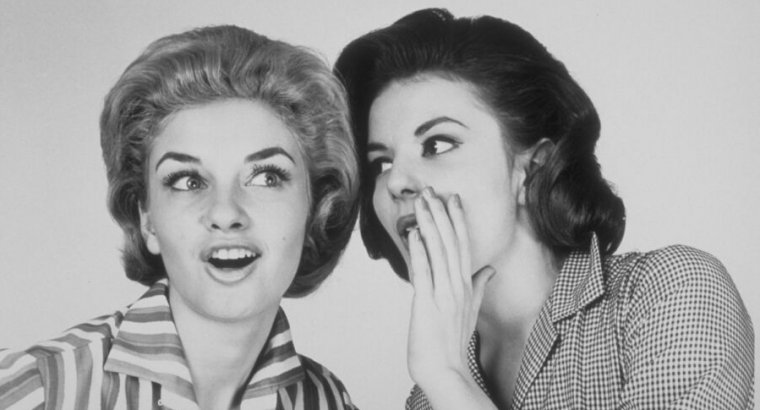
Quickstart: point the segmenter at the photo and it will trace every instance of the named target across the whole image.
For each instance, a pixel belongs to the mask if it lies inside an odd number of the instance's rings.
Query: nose
[[[228,232],[246,229],[250,223],[249,217],[245,209],[241,204],[240,194],[233,188],[229,189],[219,189],[214,194],[204,216],[204,223],[209,230],[215,231]]]
[[[413,166],[402,161],[397,158],[394,162],[389,172],[386,183],[388,191],[392,198],[397,200],[412,199],[418,195],[424,187],[420,179],[420,174],[416,172]]]

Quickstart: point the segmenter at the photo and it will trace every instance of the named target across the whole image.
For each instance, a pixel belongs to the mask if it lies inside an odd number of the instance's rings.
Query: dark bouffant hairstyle
[[[151,144],[167,117],[181,109],[227,99],[240,99],[261,101],[273,109],[294,134],[309,171],[311,209],[303,251],[297,274],[285,296],[301,296],[313,291],[332,271],[349,240],[358,212],[358,166],[348,118],[348,108],[343,87],[322,59],[306,49],[270,39],[246,29],[233,26],[217,26],[197,29],[159,39],[151,44],[124,72],[107,96],[100,121],[102,150],[106,166],[109,186],[108,203],[110,212],[125,232],[123,259],[127,276],[133,280],[148,285],[167,275],[161,257],[149,253],[140,230],[139,207],[146,203],[146,172]]]
[[[374,258],[386,258],[399,276],[407,279],[407,269],[399,252],[377,218],[372,202],[375,181],[366,158],[369,110],[374,99],[392,82],[428,75],[469,83],[475,87],[478,97],[493,111],[509,139],[508,143],[517,149],[529,148],[546,137],[555,144],[543,164],[530,168],[525,182],[527,203],[532,225],[540,240],[559,255],[578,249],[588,249],[593,233],[598,236],[601,252],[612,254],[621,242],[625,227],[625,209],[622,201],[603,178],[594,152],[600,129],[598,114],[588,96],[572,78],[563,64],[552,56],[533,36],[516,25],[494,17],[455,18],[445,9],[428,9],[411,13],[389,26],[369,33],[351,42],[342,52],[334,69],[347,88],[360,164],[361,182],[360,230],[369,255]]]

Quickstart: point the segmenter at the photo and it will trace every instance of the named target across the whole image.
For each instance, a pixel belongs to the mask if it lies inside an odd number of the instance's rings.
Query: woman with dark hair
[[[660,408],[753,408],[753,335],[750,318],[723,265],[707,253],[681,245],[643,253],[613,254],[622,240],[625,226],[624,204],[603,178],[594,151],[601,124],[591,100],[558,61],[536,39],[516,25],[493,17],[455,18],[446,10],[428,9],[409,14],[393,24],[360,37],[345,47],[335,67],[347,89],[360,161],[360,229],[370,257],[387,259],[395,272],[415,286],[408,344],[408,368],[416,385],[406,403],[409,409]]]
[[[141,409],[354,409],[341,382],[320,364],[295,352],[286,316],[279,305],[283,296],[302,296],[316,289],[332,271],[348,241],[356,218],[357,168],[344,90],[323,60],[307,50],[231,25],[193,30],[156,40],[127,68],[107,96],[101,118],[101,142],[109,184],[108,208],[125,233],[124,265],[128,277],[150,287],[144,296],[128,307],[70,329],[61,336],[25,349],[0,351],[0,408],[111,409],[118,408]]]

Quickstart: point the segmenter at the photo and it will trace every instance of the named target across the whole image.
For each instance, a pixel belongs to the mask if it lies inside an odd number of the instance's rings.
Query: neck
[[[507,336],[515,337],[519,333],[529,332],[545,301],[550,295],[559,272],[559,264],[550,249],[541,243],[534,235],[524,231],[516,233],[510,242],[510,246],[499,259],[491,263],[497,272],[489,281],[481,307],[477,327],[480,333],[487,339],[490,335],[500,338]]]
[[[261,314],[254,319],[243,322],[220,322],[186,310],[173,311],[174,319],[191,375],[197,401],[201,409],[231,408],[248,378],[269,334],[277,312],[276,308]]]
[[[559,272],[559,264],[550,249],[541,243],[535,236],[527,221],[522,221],[507,242],[509,246],[500,254],[498,258],[489,264],[497,270],[487,285],[477,322],[477,329],[480,334],[480,358],[489,388],[497,405],[501,408],[508,408],[513,399],[514,388],[517,380],[525,347],[532,328],[545,302],[550,295]]]

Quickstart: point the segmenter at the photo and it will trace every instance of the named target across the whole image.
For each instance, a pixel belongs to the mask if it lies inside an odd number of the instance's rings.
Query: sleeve
[[[0,355],[0,409],[28,409],[43,408],[45,400],[41,374],[38,368],[36,358],[24,351],[1,350]]]
[[[738,293],[725,268],[717,259],[701,251],[683,246],[676,246],[654,252],[637,265],[632,281],[629,304],[621,348],[622,369],[624,382],[621,398],[621,409],[711,409],[716,408],[753,409],[754,359],[754,337],[751,321]]]

